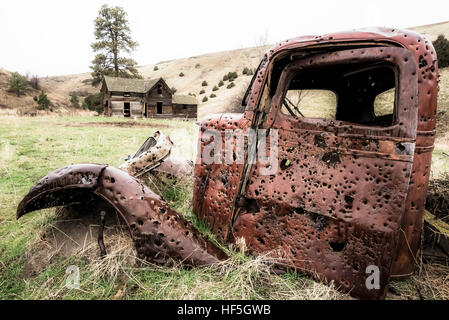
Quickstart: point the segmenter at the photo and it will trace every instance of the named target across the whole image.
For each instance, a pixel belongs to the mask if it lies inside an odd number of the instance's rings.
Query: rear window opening
[[[303,89],[305,90],[288,90],[283,102],[282,111],[285,114],[300,117],[318,118],[335,120],[337,104],[337,97],[334,92],[327,90],[319,90],[315,89],[311,90]]]
[[[310,68],[297,72],[293,77],[284,96],[281,111],[284,114],[295,117],[315,118],[344,121],[369,126],[390,126],[394,124],[395,118],[395,113],[397,74],[394,66],[381,62],[366,64],[335,65],[324,68]]]

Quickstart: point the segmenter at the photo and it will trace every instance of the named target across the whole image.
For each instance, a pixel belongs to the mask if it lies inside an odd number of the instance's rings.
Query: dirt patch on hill
[[[80,122],[64,123],[60,125],[62,125],[72,127],[122,127],[126,128],[133,127],[139,127],[162,128],[169,128],[173,127],[172,125],[164,124],[142,123],[144,122],[130,122],[125,121],[121,122]]]

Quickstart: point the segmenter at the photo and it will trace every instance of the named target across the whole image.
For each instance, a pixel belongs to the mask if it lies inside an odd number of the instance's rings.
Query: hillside
[[[170,87],[175,87],[178,94],[187,94],[191,93],[196,94],[199,105],[199,116],[200,118],[209,113],[214,113],[227,111],[235,98],[242,96],[252,78],[250,76],[242,75],[242,70],[246,67],[255,69],[258,65],[261,58],[269,46],[264,47],[248,48],[221,52],[162,62],[141,66],[138,69],[145,78],[154,78],[163,77]],[[85,73],[81,74],[42,78],[42,85],[47,88],[51,94],[65,96],[69,96],[70,92],[76,92],[81,96],[86,93],[93,93],[98,91],[89,84],[90,73]],[[234,82],[236,86],[230,89],[226,89],[226,85],[219,88],[219,90],[214,92],[217,98],[210,98],[212,89],[223,77],[226,73],[235,71],[240,75]],[[209,100],[203,104],[202,100],[205,95]],[[203,87],[201,83],[205,80],[208,84],[208,86]],[[205,94],[198,94],[203,89],[205,90]],[[182,77],[178,76],[181,72],[185,75]],[[158,70],[154,71],[156,65]]]
[[[162,62],[140,66],[138,69],[145,78],[151,78],[164,77],[170,87],[175,87],[178,94],[195,94],[199,103],[199,118],[211,113],[216,113],[235,110],[251,78],[250,76],[242,75],[243,67],[256,68],[263,54],[270,46],[233,50]],[[90,73],[42,78],[41,83],[43,90],[47,92],[50,99],[54,103],[56,111],[64,113],[72,112],[69,101],[69,94],[75,92],[81,97],[91,93],[98,92],[98,88],[93,88],[90,84]],[[2,113],[8,107],[9,112],[14,112],[13,109],[22,108],[28,105],[34,106],[32,98],[35,93],[31,93],[21,99],[17,99],[12,95],[5,92],[7,71],[0,69],[0,106]],[[424,35],[433,41],[439,34],[443,34],[449,39],[449,21],[430,25],[409,28]],[[224,85],[215,92],[217,98],[210,98],[213,86],[218,84],[225,73],[236,71],[240,75],[235,81],[235,87],[228,89]],[[207,80],[208,86],[202,87],[203,80]],[[204,96],[208,97],[208,102],[201,102]],[[198,94],[203,89],[205,90],[205,94]],[[184,77],[178,76],[182,72]],[[156,65],[158,70],[154,71]],[[298,35],[302,34],[298,30]]]
[[[449,21],[445,21],[447,22],[443,22],[427,25],[408,28],[425,36],[428,40],[433,41],[438,37],[438,35],[442,34],[447,38],[449,38]]]

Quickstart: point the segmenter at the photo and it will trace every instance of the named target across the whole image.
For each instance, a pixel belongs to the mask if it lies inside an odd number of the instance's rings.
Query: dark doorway
[[[129,102],[125,102],[124,105],[124,117],[129,117],[131,116],[130,109],[130,104]]]
[[[162,102],[157,102],[157,114],[162,114]]]
[[[144,117],[148,117],[148,105],[146,102],[144,105]]]

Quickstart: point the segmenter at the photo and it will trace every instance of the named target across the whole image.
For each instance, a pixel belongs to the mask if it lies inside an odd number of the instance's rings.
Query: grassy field
[[[147,137],[157,130],[161,130],[170,136],[175,145],[173,153],[193,160],[198,127],[193,122],[139,120],[139,127],[129,127],[123,119],[117,120],[95,117],[87,118],[73,117],[23,118],[13,117],[0,117],[0,299],[112,299],[119,291],[121,299],[173,299],[196,298],[202,299],[235,298],[259,299],[264,298],[340,298],[344,296],[329,286],[317,283],[306,277],[293,273],[281,276],[271,275],[268,265],[264,263],[264,258],[251,259],[240,251],[226,248],[232,257],[221,265],[210,268],[199,268],[188,270],[178,267],[165,268],[152,265],[142,265],[136,260],[134,250],[128,234],[119,232],[110,237],[104,237],[109,254],[105,260],[98,259],[98,249],[94,243],[71,255],[49,254],[42,236],[55,228],[58,216],[55,209],[48,209],[33,213],[16,222],[15,215],[17,204],[35,182],[50,171],[71,163],[107,163],[116,166],[122,163],[125,156],[134,152]],[[195,220],[190,208],[192,185],[184,186],[165,190],[164,197],[190,220],[213,238],[209,231]],[[80,267],[81,285],[79,290],[65,288],[66,269],[70,264]],[[31,262],[42,258],[45,264],[36,271]],[[38,254],[40,249],[44,251],[44,255]]]
[[[230,259],[217,266],[204,268],[184,269],[178,266],[162,267],[146,264],[137,259],[129,236],[120,225],[109,225],[105,238],[108,254],[105,259],[99,259],[95,236],[96,221],[87,222],[93,240],[75,247],[72,251],[55,250],[48,236],[78,243],[82,241],[62,231],[61,214],[57,209],[48,209],[32,213],[17,221],[15,215],[16,205],[38,179],[57,168],[73,163],[107,163],[114,166],[120,165],[127,154],[132,154],[148,136],[158,129],[170,136],[175,145],[173,154],[194,160],[198,127],[192,122],[165,120],[139,120],[135,126],[130,126],[130,120],[95,117],[53,117],[35,118],[1,117],[0,122],[0,299],[351,299],[346,295],[338,292],[334,286],[315,282],[310,277],[293,272],[282,275],[276,275],[270,272],[270,263],[264,256],[254,258],[246,256],[244,247],[219,244],[230,254]],[[389,299],[419,298],[418,289],[424,298],[440,298],[447,297],[448,270],[437,265],[420,265],[416,276],[400,281],[393,281],[391,286],[395,294],[389,294]],[[213,240],[217,241],[208,229],[196,220],[191,210],[192,185],[187,183],[164,189],[163,195],[167,201]],[[80,289],[69,289],[64,285],[67,277],[66,268],[72,264],[80,267]],[[441,285],[441,281],[446,281],[446,287]]]

